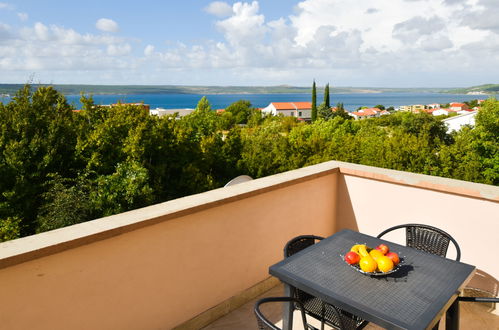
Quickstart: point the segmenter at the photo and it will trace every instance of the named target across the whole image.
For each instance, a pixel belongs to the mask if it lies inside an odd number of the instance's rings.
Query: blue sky
[[[108,0],[66,1],[17,1],[0,1],[0,83],[24,83],[32,77],[35,82],[52,83],[115,84],[242,85],[288,85],[309,86],[314,78],[320,85],[329,82],[332,86],[381,87],[442,87],[467,86],[497,82],[499,68],[499,0],[301,0],[221,1],[191,0],[144,1],[137,2]]]

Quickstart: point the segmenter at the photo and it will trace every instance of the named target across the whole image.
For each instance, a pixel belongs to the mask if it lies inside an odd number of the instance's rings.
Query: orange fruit
[[[390,271],[394,268],[394,264],[392,260],[389,257],[383,256],[377,259],[377,266],[378,270],[382,272],[386,272]]]
[[[374,249],[369,252],[369,253],[372,258],[377,261],[377,259],[383,256],[384,256],[382,252],[378,250]]]
[[[360,268],[365,272],[373,272],[376,270],[377,266],[377,264],[375,260],[370,256],[365,256],[367,257],[362,257],[359,263]]]

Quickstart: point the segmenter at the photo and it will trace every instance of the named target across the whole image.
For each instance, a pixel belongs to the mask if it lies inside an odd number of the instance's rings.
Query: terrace
[[[475,265],[480,272],[472,281],[483,287],[496,291],[499,272],[495,251],[499,226],[499,187],[332,161],[219,189],[84,223],[0,244],[1,324],[5,329],[140,329],[257,328],[251,309],[251,301],[260,295],[274,295],[281,290],[277,280],[268,275],[268,266],[282,259],[282,248],[289,238],[305,233],[327,236],[347,227],[373,236],[393,225],[412,222],[426,223],[447,231],[459,242],[462,252],[461,261]],[[499,318],[493,308],[467,306],[463,305],[463,319],[473,325],[485,324],[485,328],[499,327]],[[454,251],[450,250],[448,256],[452,259]],[[388,238],[397,242],[399,237]]]

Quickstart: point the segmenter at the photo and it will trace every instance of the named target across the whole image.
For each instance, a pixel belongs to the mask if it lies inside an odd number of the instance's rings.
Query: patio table
[[[278,278],[285,284],[286,293],[290,295],[293,287],[309,293],[344,310],[357,315],[369,321],[388,329],[427,329],[435,326],[443,315],[447,312],[446,329],[458,329],[459,313],[457,297],[476,271],[474,266],[452,260],[350,230],[342,230],[327,238],[270,267],[269,273]],[[360,273],[347,264],[340,255],[344,255],[355,244],[365,244],[373,248],[382,243],[388,244],[391,251],[397,252],[403,261],[399,269],[392,274],[381,276],[371,276]],[[283,316],[284,329],[292,329],[292,307],[288,306]]]

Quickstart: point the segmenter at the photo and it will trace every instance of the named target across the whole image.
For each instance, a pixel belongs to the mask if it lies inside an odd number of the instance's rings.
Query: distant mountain
[[[447,91],[448,93],[465,94],[478,94],[476,95],[485,94],[498,94],[499,92],[499,84],[486,84],[482,85],[465,88],[453,89],[451,89]]]
[[[77,95],[81,93],[97,95],[102,94],[121,94],[125,95],[136,94],[197,94],[201,95],[220,94],[276,94],[280,93],[299,94],[297,93],[307,94],[311,93],[311,87],[301,87],[285,85],[273,86],[190,86],[168,85],[81,85],[57,84],[53,85],[47,84],[31,84],[35,88],[42,86],[52,86],[60,92],[66,95]],[[412,92],[425,93],[423,92],[440,93],[463,93],[484,91],[484,93],[493,93],[499,90],[499,85],[484,85],[467,88],[458,89],[442,88],[382,88],[360,87],[331,87],[330,92],[334,94],[341,93],[353,93]],[[21,84],[0,84],[0,96],[6,94],[13,95],[25,85]],[[322,91],[322,87],[318,86],[317,89],[319,95]]]

